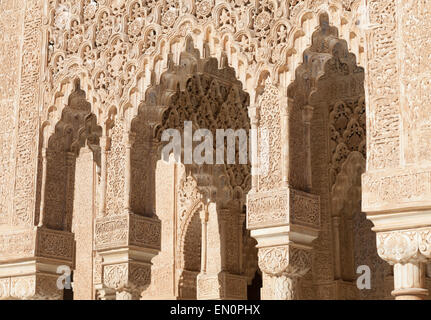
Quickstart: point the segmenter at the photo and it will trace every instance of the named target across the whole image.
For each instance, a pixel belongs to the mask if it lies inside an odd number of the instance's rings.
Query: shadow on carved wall
[[[330,26],[328,15],[324,13],[320,17],[320,27],[313,33],[311,46],[303,52],[303,63],[296,71],[295,81],[288,87],[289,107],[290,166],[295,169],[290,171],[289,182],[294,188],[319,194],[321,198],[321,231],[319,237],[315,242],[313,272],[305,277],[316,283],[335,279],[342,288],[339,298],[383,298],[385,293],[374,290],[360,291],[356,288],[356,270],[359,265],[367,265],[372,269],[373,286],[384,289],[386,264],[377,255],[375,233],[371,231],[372,224],[359,223],[366,217],[361,211],[361,176],[365,169],[366,145],[366,117],[364,85],[364,69],[356,65],[356,56],[349,52],[347,42],[339,37],[337,28]]]

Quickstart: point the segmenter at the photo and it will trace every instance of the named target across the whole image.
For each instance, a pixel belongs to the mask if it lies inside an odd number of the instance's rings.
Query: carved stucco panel
[[[367,149],[368,153],[367,163],[370,170],[388,167],[397,167],[400,163],[400,123],[401,119],[400,110],[400,100],[399,71],[397,49],[397,27],[398,21],[396,11],[398,2],[389,0],[370,0],[368,3],[369,17],[371,25],[376,27],[367,34],[368,53],[367,74],[367,94],[368,98],[367,111],[369,115],[367,127],[371,129],[367,137],[368,143]]]
[[[0,84],[0,123],[2,123],[2,128],[0,131],[0,225],[9,223],[12,212],[13,204],[14,158],[15,158],[13,146],[14,146],[15,110],[18,104],[20,72],[19,68],[21,53],[21,43],[20,39],[22,32],[25,3],[21,2],[8,0],[0,3],[0,50],[2,53],[0,56],[0,76],[3,80]]]
[[[414,168],[405,170],[394,170],[389,174],[385,172],[366,173],[362,178],[363,202],[363,211],[370,212],[382,210],[389,210],[392,208],[396,208],[417,206],[419,207],[427,205],[429,197],[431,194],[431,172],[424,170]]]
[[[281,96],[278,89],[268,78],[265,84],[265,88],[258,103],[260,116],[258,142],[259,164],[259,170],[263,173],[259,175],[258,184],[258,191],[264,191],[274,189],[281,187],[282,179],[282,153],[281,120],[280,116],[281,112],[280,100]]]
[[[26,67],[21,70],[19,106],[17,124],[15,182],[14,208],[15,212],[12,221],[12,225],[30,226],[33,222],[36,198],[36,187],[38,144],[38,129],[39,113],[38,109],[39,97],[39,86],[42,56],[40,55],[42,44],[42,39],[41,34],[38,30],[42,24],[42,3],[37,0],[26,1],[22,51],[22,61],[21,65]]]

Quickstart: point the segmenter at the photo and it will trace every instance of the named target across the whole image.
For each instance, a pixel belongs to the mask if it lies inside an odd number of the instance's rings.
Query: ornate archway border
[[[277,32],[277,28],[283,25],[290,28],[284,41],[278,48],[278,62],[263,62],[273,55],[275,48],[265,53],[262,47],[258,48],[258,40],[246,25],[237,31],[221,26],[217,20],[220,16],[221,10],[226,9],[233,12],[238,22],[239,9],[233,7],[228,3],[224,3],[214,6],[212,18],[200,22],[194,15],[190,14],[197,4],[191,1],[191,8],[187,9],[183,15],[177,19],[170,29],[165,30],[161,24],[151,23],[143,29],[142,34],[145,35],[152,30],[159,30],[161,35],[157,37],[156,46],[150,53],[131,59],[124,67],[134,66],[133,81],[128,85],[121,98],[109,102],[108,105],[115,105],[123,115],[128,108],[132,108],[135,115],[140,102],[145,99],[145,93],[148,88],[158,82],[162,73],[167,69],[170,57],[174,62],[178,62],[180,52],[183,51],[186,35],[190,36],[196,44],[202,56],[214,56],[221,62],[226,58],[235,70],[238,78],[243,83],[245,91],[250,94],[252,103],[255,102],[264,78],[269,74],[273,76],[273,82],[278,85],[284,94],[286,87],[294,80],[294,71],[302,61],[302,52],[307,46],[312,32],[319,24],[319,16],[323,11],[327,11],[331,19],[342,35],[349,43],[350,50],[357,54],[363,52],[363,32],[357,22],[362,20],[362,9],[360,0],[347,2],[335,1],[301,1],[302,7],[290,8],[289,17],[285,8],[280,7],[276,14],[280,15],[271,28],[266,42],[271,41]],[[54,50],[46,67],[46,78],[51,82],[62,82],[70,72],[70,68],[76,66],[85,70],[82,56],[78,54],[84,47],[89,46],[89,41],[84,41],[77,53],[69,57],[64,50]],[[44,112],[42,118],[44,122],[47,118],[47,112],[52,106],[53,97],[57,96],[62,89],[57,86],[51,88],[47,86],[44,91],[49,92],[44,100]],[[54,24],[55,18],[54,9],[48,10],[45,22],[45,42],[49,42],[50,24]],[[61,56],[64,61],[64,73],[55,79],[51,75],[56,58]],[[239,41],[244,35],[248,37],[252,50],[246,53],[247,48]],[[124,32],[113,34],[108,41],[112,44],[115,39],[125,38]],[[107,1],[100,1],[101,5],[97,12],[101,13],[111,10],[102,4]],[[95,81],[94,76],[103,68],[95,67],[92,73],[91,81]],[[94,114],[99,115],[108,112],[103,106],[99,105],[100,111]],[[129,9],[136,1],[130,4]],[[249,20],[254,17],[248,16]]]

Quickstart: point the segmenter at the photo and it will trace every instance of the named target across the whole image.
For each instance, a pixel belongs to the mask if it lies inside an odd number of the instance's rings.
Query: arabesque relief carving
[[[426,299],[430,282],[426,269],[430,255],[429,242],[431,181],[430,177],[429,60],[430,5],[427,1],[353,0],[157,0],[2,0],[0,4],[0,193],[0,299],[64,299],[68,293],[57,287],[59,265],[71,269],[74,299],[281,299],[390,299]],[[200,164],[187,162],[188,151],[182,144],[180,157],[164,154],[164,134],[171,129],[179,131],[183,143],[190,123],[192,133],[204,128],[213,138],[211,151],[217,151],[217,129],[245,130],[247,149],[235,137],[235,162],[229,163],[225,144],[224,164]],[[361,290],[356,284],[357,267],[366,265],[372,270],[372,289]]]

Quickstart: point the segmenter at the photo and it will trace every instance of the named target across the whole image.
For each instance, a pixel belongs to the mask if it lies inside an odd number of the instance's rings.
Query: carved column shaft
[[[398,263],[394,265],[394,290],[392,293],[396,300],[421,300],[425,299],[428,295],[428,291],[425,287],[425,276],[426,266],[425,262],[415,261],[404,263]]]
[[[239,247],[239,272],[242,273],[243,273],[243,263],[244,265],[243,256],[243,243],[244,233],[243,235],[244,230],[245,214],[240,214],[238,228],[239,229],[238,231],[239,237],[238,235]]]
[[[334,251],[335,273],[334,275],[335,279],[341,279],[341,271],[340,250],[340,236],[339,232],[340,222],[340,217],[336,216],[337,217],[332,217],[333,228],[334,236]]]
[[[74,174],[73,168],[76,160],[76,155],[72,152],[67,152],[65,162],[66,160],[66,175],[65,198],[65,208],[63,218],[63,225],[66,231],[71,229],[72,215],[73,214],[72,210],[73,206],[71,192],[73,192],[73,188],[74,188],[73,184],[74,178],[73,174]]]
[[[306,154],[306,160],[305,175],[306,187],[307,191],[311,190],[312,184],[311,151],[311,122],[314,108],[308,105],[303,108],[302,112],[302,116],[304,125],[304,138]]]
[[[207,231],[208,225],[207,227],[208,219],[208,207],[209,206],[205,205],[205,209],[201,211],[201,215],[200,215],[202,226],[202,237],[201,258],[201,271],[202,273],[206,273],[207,269]]]
[[[258,170],[259,166],[258,143],[258,129],[259,123],[258,112],[258,108],[254,107],[249,107],[249,117],[251,121],[251,155],[252,173],[251,171],[252,177],[252,190],[256,190],[258,186]]]
[[[299,277],[290,277],[285,275],[281,275],[280,277],[275,277],[274,282],[275,282],[274,291],[274,298],[277,300],[299,300]]]
[[[99,216],[101,217],[105,216],[106,212],[106,203],[107,181],[107,156],[109,148],[109,145],[110,141],[108,137],[103,137],[100,139],[101,153],[101,167],[100,190],[100,197],[99,212]]]
[[[126,161],[125,168],[125,188],[124,199],[125,203],[124,205],[125,209],[127,212],[131,212],[131,173],[132,169],[131,160],[131,149],[135,140],[135,134],[130,132],[126,132],[125,135],[124,140],[126,149],[126,153],[125,157]]]
[[[43,226],[44,222],[45,204],[46,187],[47,173],[47,165],[48,157],[49,153],[46,148],[43,148],[42,153],[42,175],[41,192],[40,213],[38,226],[40,227]]]

